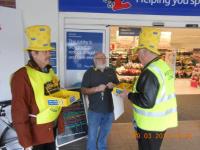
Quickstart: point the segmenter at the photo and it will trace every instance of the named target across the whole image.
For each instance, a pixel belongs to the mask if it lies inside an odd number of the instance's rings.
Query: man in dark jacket
[[[120,83],[119,82],[116,75],[114,70],[110,68],[106,67],[106,56],[101,52],[97,52],[94,57],[94,62],[95,66],[87,70],[83,77],[81,90],[83,94],[88,95],[89,100],[88,121],[88,137],[87,150],[106,150],[107,148],[107,138],[111,128],[113,119],[113,105],[111,92],[113,88],[114,84]]]
[[[133,92],[128,92],[125,90],[119,95],[125,99],[128,98],[133,104],[133,118],[137,133],[138,143],[139,150],[159,150],[165,133],[168,128],[175,127],[177,126],[177,109],[175,92],[174,85],[174,74],[171,68],[167,64],[167,63],[160,59],[159,55],[158,46],[159,41],[160,37],[160,31],[155,28],[142,28],[139,39],[139,46],[136,50],[138,51],[138,57],[140,61],[144,66],[144,67],[138,80],[135,84]]]

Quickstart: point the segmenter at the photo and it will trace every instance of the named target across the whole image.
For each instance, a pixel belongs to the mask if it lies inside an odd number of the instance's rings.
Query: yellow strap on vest
[[[31,83],[33,89],[36,102],[37,105],[39,109],[39,114],[36,115],[37,124],[43,124],[55,121],[59,115],[61,110],[61,107],[57,106],[48,106],[47,102],[44,97],[45,95],[45,87],[46,83],[51,82],[56,76],[53,71],[54,70],[50,69],[49,73],[46,73],[38,71],[28,66],[26,66],[27,73]]]
[[[166,91],[169,89],[166,89],[166,86],[162,86],[161,92],[161,96],[160,97],[156,99],[156,104],[163,103],[161,102],[165,102],[174,98],[176,98],[175,94],[175,90],[174,92],[170,94],[166,94]],[[161,70],[159,69],[161,68],[159,68],[153,64],[152,64],[147,68],[152,68],[150,69],[155,71],[153,72],[155,72],[160,76],[161,80],[160,86],[161,85],[166,85],[165,77],[164,76]]]

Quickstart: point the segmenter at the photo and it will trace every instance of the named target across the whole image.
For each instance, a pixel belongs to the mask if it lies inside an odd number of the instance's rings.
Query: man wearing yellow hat
[[[138,53],[138,57],[140,61],[144,66],[144,68],[139,78],[134,87],[133,92],[129,92],[124,89],[123,93],[119,95],[124,98],[128,98],[133,104],[133,117],[134,123],[137,133],[137,137],[139,150],[159,150],[161,146],[163,138],[165,133],[168,128],[176,127],[178,125],[177,120],[177,108],[175,92],[174,85],[174,74],[170,67],[161,59],[159,57],[158,45],[160,37],[160,33],[159,29],[146,27],[142,29],[139,38],[139,46],[135,49]]]
[[[47,26],[31,26],[26,29],[26,34],[28,38],[29,43],[29,47],[27,49],[30,59],[27,65],[21,68],[13,74],[11,81],[12,101],[12,115],[13,123],[17,133],[19,140],[20,144],[27,150],[55,150],[55,144],[54,140],[55,134],[55,130],[58,126],[58,132],[60,133],[64,131],[64,126],[63,119],[61,113],[61,107],[55,106],[48,106],[44,98],[46,94],[47,95],[54,92],[59,90],[59,81],[49,64],[50,60],[50,51],[53,49],[50,45],[50,28]]]

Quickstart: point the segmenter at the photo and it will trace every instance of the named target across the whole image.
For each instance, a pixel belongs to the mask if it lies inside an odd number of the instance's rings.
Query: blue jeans
[[[107,148],[107,139],[108,135],[110,132],[112,126],[113,118],[113,113],[97,113],[92,111],[88,111],[88,135],[87,150],[97,150],[95,149],[102,150],[106,150]]]

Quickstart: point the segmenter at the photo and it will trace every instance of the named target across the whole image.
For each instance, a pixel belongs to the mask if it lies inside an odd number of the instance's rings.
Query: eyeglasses
[[[95,60],[105,60],[109,58],[107,58],[95,58]]]

